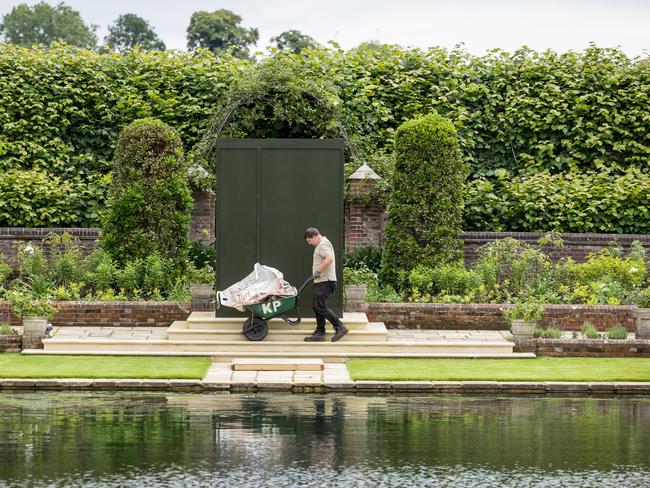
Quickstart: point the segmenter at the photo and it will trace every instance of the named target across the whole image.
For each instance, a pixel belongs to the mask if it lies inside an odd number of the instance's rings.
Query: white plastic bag
[[[248,305],[261,302],[270,296],[284,297],[297,295],[297,291],[295,287],[291,285],[283,279],[283,274],[278,270],[274,268],[256,263],[254,266],[254,271],[247,276],[242,280],[232,285],[219,293],[218,298],[220,305],[231,307],[244,312],[244,305]]]

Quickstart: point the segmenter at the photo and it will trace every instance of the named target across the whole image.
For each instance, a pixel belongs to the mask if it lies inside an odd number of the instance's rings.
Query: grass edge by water
[[[645,382],[650,381],[650,358],[561,358],[539,357],[532,359],[516,359],[410,358],[384,358],[350,359],[347,363],[351,378],[355,380],[398,381],[558,381],[590,382],[601,381],[624,381]]]
[[[22,355],[18,353],[2,353],[0,357],[0,378],[42,379],[65,378],[94,379],[202,379],[211,365],[211,359],[207,357],[143,356],[80,356],[46,355]]]

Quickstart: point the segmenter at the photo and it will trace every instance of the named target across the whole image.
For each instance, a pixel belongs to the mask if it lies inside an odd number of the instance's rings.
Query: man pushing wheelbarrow
[[[312,269],[312,276],[314,280],[313,303],[313,309],[315,313],[317,326],[313,334],[303,339],[308,342],[320,342],[325,340],[325,328],[326,320],[332,323],[335,333],[331,340],[335,343],[349,332],[343,323],[329,307],[328,302],[337,285],[334,247],[327,238],[321,235],[318,229],[314,227],[310,227],[305,230],[304,237],[307,243],[315,247],[313,256]]]
[[[314,280],[313,309],[315,313],[317,326],[313,334],[304,339],[308,342],[320,342],[325,340],[325,321],[329,320],[336,330],[331,342],[339,341],[349,331],[328,305],[329,298],[336,287],[335,256],[331,243],[314,228],[310,227],[305,232],[305,238],[308,244],[315,246],[311,275],[304,281],[298,290],[283,279],[282,273],[274,268],[256,263],[253,272],[239,282],[222,291],[217,292],[217,307],[222,305],[235,308],[240,311],[247,310],[251,315],[243,324],[242,333],[248,340],[259,341],[265,338],[268,332],[268,320],[277,317],[292,325],[298,325],[301,321],[298,305],[299,296],[310,281]],[[296,319],[290,319],[286,314],[295,308]]]

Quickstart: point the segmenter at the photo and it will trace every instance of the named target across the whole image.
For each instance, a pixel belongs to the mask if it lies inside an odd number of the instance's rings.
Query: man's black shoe
[[[336,342],[346,335],[349,331],[344,325],[341,325],[338,329],[334,335],[331,340],[331,342]]]
[[[321,342],[325,341],[325,334],[323,333],[318,333],[316,332],[312,335],[304,338],[305,343],[306,342]]]

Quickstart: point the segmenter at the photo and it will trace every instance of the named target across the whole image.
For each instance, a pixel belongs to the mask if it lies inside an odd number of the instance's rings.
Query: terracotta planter
[[[513,319],[511,323],[511,327],[510,329],[514,339],[519,340],[529,339],[533,337],[533,334],[535,327],[536,322],[529,322],[522,319]]]
[[[190,292],[192,301],[207,301],[211,300],[212,296],[212,284],[190,284]]]
[[[23,318],[23,325],[24,329],[23,334],[26,336],[44,336],[48,321],[47,318],[43,317],[28,316]]]
[[[348,312],[365,312],[365,300],[367,293],[367,285],[363,284],[357,285],[350,285],[344,285],[344,291],[345,305],[344,310]]]
[[[635,335],[637,339],[650,339],[650,308],[637,308],[635,311]]]

